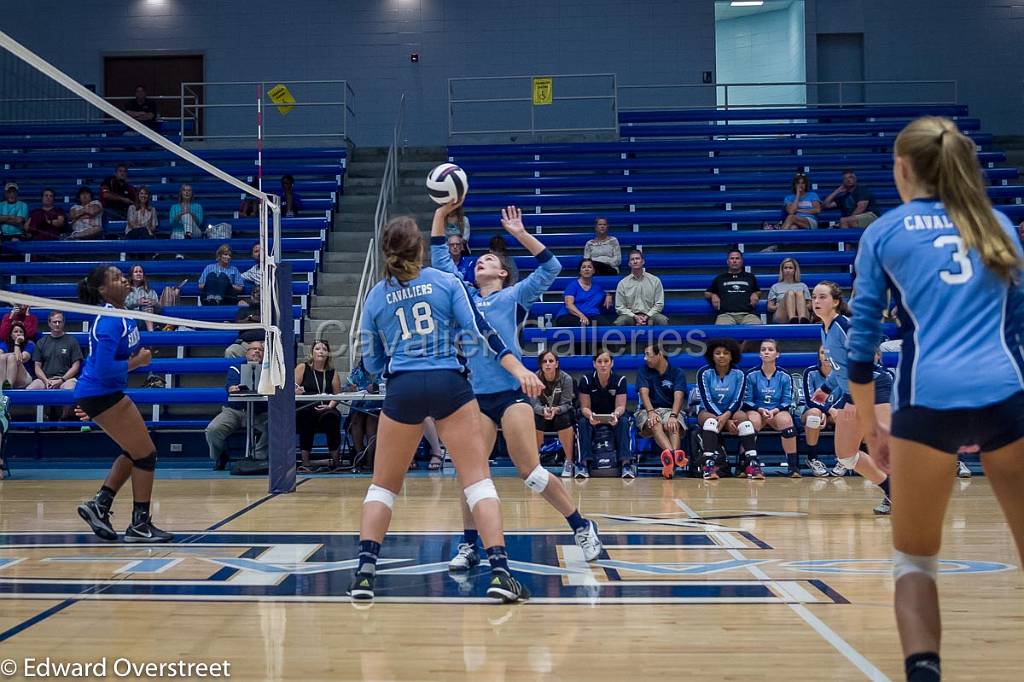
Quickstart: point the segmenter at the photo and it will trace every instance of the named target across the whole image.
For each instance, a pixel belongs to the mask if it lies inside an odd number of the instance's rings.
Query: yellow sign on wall
[[[288,89],[284,84],[278,84],[267,92],[268,96],[272,102],[276,104],[279,111],[282,115],[287,115],[294,107],[296,101]]]
[[[552,105],[553,93],[552,78],[546,77],[535,77],[533,80],[533,103],[535,106],[540,105]]]

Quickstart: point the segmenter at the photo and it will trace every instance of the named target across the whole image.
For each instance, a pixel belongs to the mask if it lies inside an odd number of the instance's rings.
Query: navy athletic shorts
[[[446,418],[468,403],[474,400],[475,396],[467,378],[458,370],[420,370],[396,373],[388,378],[382,410],[385,415],[395,421],[405,424],[418,424],[428,417],[438,420]]]
[[[496,424],[500,426],[502,416],[507,409],[514,404],[521,403],[529,404],[529,399],[520,389],[513,389],[504,391],[497,393],[478,395],[477,398],[481,412],[489,418]]]
[[[979,446],[982,452],[990,452],[1006,446],[1024,437],[1024,392],[1019,392],[1002,402],[978,408],[938,409],[914,406],[899,409],[892,416],[891,435],[949,453],[956,453],[964,446]]]

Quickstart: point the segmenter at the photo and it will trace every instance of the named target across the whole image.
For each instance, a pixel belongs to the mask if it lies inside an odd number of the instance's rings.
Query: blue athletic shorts
[[[914,406],[899,409],[892,416],[891,436],[915,442],[944,452],[955,453],[963,446],[979,446],[982,452],[990,452],[1006,446],[1024,437],[1024,392],[1020,392],[1001,402],[978,408],[964,408],[943,410]]]
[[[468,403],[476,399],[467,378],[459,370],[428,370],[401,372],[388,377],[382,410],[385,415],[395,421],[405,424],[418,424],[428,417],[438,420],[446,418]]]
[[[477,396],[481,412],[493,421],[495,424],[500,425],[502,416],[507,409],[514,404],[521,403],[529,404],[529,399],[520,389],[513,389],[491,394],[485,394]]]

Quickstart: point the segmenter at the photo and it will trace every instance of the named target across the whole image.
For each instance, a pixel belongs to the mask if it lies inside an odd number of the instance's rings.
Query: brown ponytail
[[[1006,283],[1013,281],[1021,264],[1012,240],[995,216],[985,188],[982,172],[977,160],[975,145],[972,140],[960,132],[955,123],[948,118],[928,116],[915,119],[896,137],[894,152],[908,163],[919,181],[938,196],[950,218],[957,228],[967,249],[975,249],[985,266]]]
[[[418,277],[422,268],[423,248],[423,239],[415,219],[411,216],[399,216],[390,220],[384,228],[381,239],[381,246],[385,260],[385,279],[393,278],[403,283]]]

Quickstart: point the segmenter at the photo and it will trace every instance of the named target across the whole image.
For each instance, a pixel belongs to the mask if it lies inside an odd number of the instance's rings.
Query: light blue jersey
[[[726,412],[734,413],[741,408],[746,389],[746,377],[740,369],[731,369],[724,377],[720,377],[713,366],[708,365],[698,371],[696,381],[701,401],[700,410],[710,412],[715,415],[720,415]]]
[[[1020,283],[1008,286],[983,264],[976,250],[968,251],[941,203],[933,199],[918,199],[892,210],[869,226],[861,240],[856,261],[856,295],[853,302],[853,326],[849,339],[851,376],[859,383],[870,381],[874,368],[874,356],[881,338],[881,315],[889,289],[900,313],[900,335],[903,341],[892,398],[897,409],[913,405],[935,409],[980,408],[1001,402],[1024,389],[1024,356],[1019,340],[1024,317],[1024,295]],[[1003,213],[993,211],[1020,256],[1021,246],[1013,225]]]
[[[833,321],[826,331],[824,323],[821,328],[821,344],[824,349],[826,359],[832,367],[832,371],[820,387],[824,391],[830,395],[839,394],[836,399],[849,394],[848,365],[847,354],[848,334],[851,322],[847,316],[839,315]],[[874,356],[872,353],[872,366]]]
[[[389,278],[377,283],[370,292],[365,301],[360,332],[360,344],[365,369],[370,373],[388,376],[405,371],[453,369],[464,371],[466,361],[459,347],[467,354],[485,355],[499,366],[498,360],[510,351],[475,308],[464,283],[453,275],[425,267],[416,278],[404,283]]]
[[[477,308],[511,352],[521,359],[522,353],[518,338],[518,314],[520,310],[526,311],[551,285],[561,271],[561,265],[551,252],[546,249],[536,256],[540,266],[526,278],[514,285],[486,296],[481,295],[478,289],[468,286]],[[520,383],[499,364],[492,355],[473,353],[468,355],[471,383],[475,394],[484,395],[519,389]],[[445,272],[460,276],[452,261],[443,237],[433,237],[431,241],[431,253],[433,266]]]
[[[793,394],[792,379],[788,373],[777,368],[773,375],[769,378],[764,372],[762,368],[757,368],[746,373],[745,382],[744,407],[769,410],[775,409],[788,410],[793,406]]]
[[[843,393],[839,391],[829,395],[823,403],[817,403],[812,398],[813,394],[825,383],[826,378],[819,370],[816,365],[803,370],[803,382],[804,404],[807,409],[814,408],[826,413],[842,399]]]

